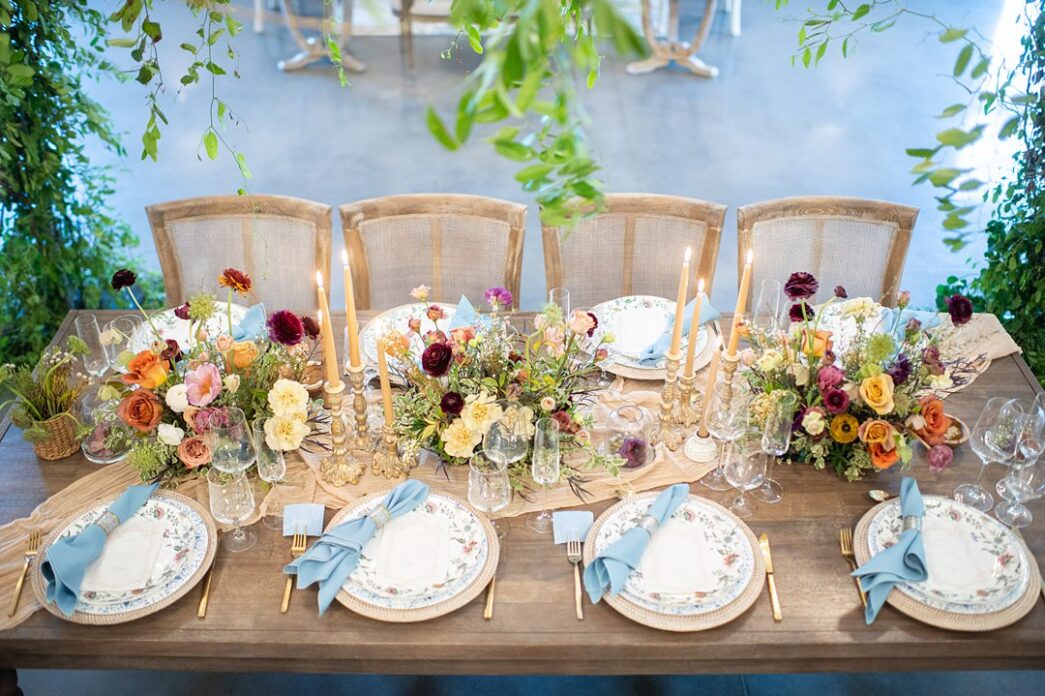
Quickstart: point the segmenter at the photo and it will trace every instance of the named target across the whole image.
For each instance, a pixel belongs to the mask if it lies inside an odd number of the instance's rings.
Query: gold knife
[[[763,533],[759,539],[761,549],[765,564],[769,593],[774,621],[778,622],[782,621],[782,615],[781,608],[776,586],[771,554],[769,540],[767,534]]]

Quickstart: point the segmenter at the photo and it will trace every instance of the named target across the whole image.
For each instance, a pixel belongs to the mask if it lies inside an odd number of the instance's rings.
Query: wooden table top
[[[585,621],[574,619],[572,572],[563,549],[527,530],[523,518],[511,518],[498,575],[495,618],[482,620],[482,597],[448,616],[418,624],[393,625],[363,618],[335,604],[323,617],[317,617],[315,589],[294,592],[290,613],[279,614],[283,580],[280,570],[289,557],[289,543],[258,524],[259,544],[243,554],[219,553],[207,619],[196,619],[197,590],[156,615],[112,628],[70,625],[41,610],[17,628],[0,633],[0,667],[448,674],[598,674],[1017,669],[1045,667],[1045,603],[1012,627],[988,633],[966,634],[928,627],[885,606],[874,625],[865,626],[862,609],[837,543],[839,527],[852,526],[872,504],[866,492],[874,487],[897,493],[901,473],[892,471],[852,485],[811,467],[777,465],[774,476],[784,485],[783,502],[773,506],[760,504],[749,526],[770,536],[784,621],[773,623],[766,592],[746,614],[726,626],[703,632],[675,635],[635,624],[604,604],[585,603]],[[96,468],[78,456],[54,463],[38,461],[16,427],[0,424],[0,525],[26,515],[44,499]],[[946,401],[948,411],[972,423],[988,395],[1030,396],[1040,389],[1023,360],[1011,355],[996,362],[984,376]],[[917,451],[914,472],[924,493],[949,494],[957,483],[976,477],[978,462],[968,447],[957,450],[953,467],[935,480],[928,479],[923,453]],[[1035,521],[1023,534],[1039,561],[1045,559],[1045,507],[1034,504]],[[695,483],[694,492],[728,505],[733,493],[713,493]],[[55,340],[69,333],[74,313],[69,313]],[[987,475],[991,486],[1003,473],[994,466]],[[599,514],[611,503],[584,506]],[[10,588],[0,588],[5,604]]]

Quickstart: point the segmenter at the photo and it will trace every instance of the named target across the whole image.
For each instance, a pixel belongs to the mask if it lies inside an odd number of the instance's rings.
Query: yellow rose
[[[885,372],[876,376],[864,379],[860,385],[859,392],[864,403],[879,415],[884,415],[893,411],[894,407],[893,395],[894,385],[892,377]]]
[[[471,457],[475,448],[482,440],[482,434],[474,430],[462,419],[458,418],[451,423],[443,432],[441,436],[446,454],[452,457],[461,458]]]

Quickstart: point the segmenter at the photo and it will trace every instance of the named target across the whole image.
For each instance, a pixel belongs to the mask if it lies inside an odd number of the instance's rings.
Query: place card
[[[311,503],[285,505],[283,512],[283,536],[290,536],[303,532],[309,536],[321,536],[323,531],[324,505]]]
[[[572,540],[584,541],[589,530],[593,524],[594,516],[591,511],[554,511],[553,516],[554,544],[562,544]]]

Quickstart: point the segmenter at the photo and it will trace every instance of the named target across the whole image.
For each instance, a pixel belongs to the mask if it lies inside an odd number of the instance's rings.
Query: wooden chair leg
[[[408,67],[412,70],[414,67],[414,53],[412,35],[412,15],[411,15],[413,0],[401,0],[400,5],[400,31],[401,49],[405,51]]]

